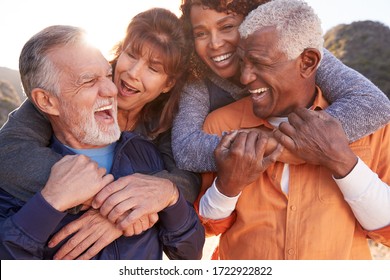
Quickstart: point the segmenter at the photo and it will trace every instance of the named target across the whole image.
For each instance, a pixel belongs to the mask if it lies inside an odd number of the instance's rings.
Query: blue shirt
[[[102,148],[88,149],[75,149],[65,145],[66,147],[72,151],[77,154],[82,154],[87,156],[98,163],[99,167],[103,167],[108,171],[106,172],[110,172],[113,162],[115,152],[116,142]]]

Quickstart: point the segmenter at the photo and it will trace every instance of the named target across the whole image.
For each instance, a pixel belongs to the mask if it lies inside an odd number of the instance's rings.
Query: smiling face
[[[115,69],[114,82],[118,89],[118,105],[121,110],[134,110],[138,112],[144,107],[144,105],[158,97],[162,93],[167,92],[173,87],[174,82],[170,80],[164,69],[164,60],[159,54],[159,52],[155,50],[152,52],[147,43],[143,44],[140,51],[132,49],[131,44],[121,53],[117,61]]]
[[[312,100],[314,92],[314,82],[309,84],[302,73],[302,55],[295,59],[289,60],[286,54],[281,51],[278,46],[278,33],[275,27],[266,27],[256,31],[245,39],[241,40],[238,52],[242,60],[241,77],[241,82],[247,86],[252,98],[254,113],[261,118],[278,117],[287,116],[295,107],[307,107]]]
[[[212,9],[198,5],[192,6],[190,15],[193,31],[195,50],[200,59],[214,72],[221,77],[227,79],[235,77],[239,72],[239,60],[236,54],[236,50],[240,39],[238,28],[243,20],[243,15],[229,14],[222,12],[218,12]]]
[[[61,69],[59,82],[60,94],[58,98],[54,98],[56,101],[54,116],[50,116],[52,122],[54,133],[61,142],[74,148],[88,148],[106,145],[116,141],[120,137],[120,132],[117,120],[117,104],[116,102],[117,90],[112,81],[112,72],[111,67],[107,61],[98,50],[87,45],[81,44],[64,47],[54,50],[50,55],[57,69]]]

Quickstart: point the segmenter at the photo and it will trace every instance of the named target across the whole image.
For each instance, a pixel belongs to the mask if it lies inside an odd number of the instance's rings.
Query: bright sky
[[[169,9],[180,16],[179,6],[182,0],[63,0],[0,0],[0,36],[1,40],[0,49],[0,66],[6,67],[17,70],[19,53],[25,42],[33,35],[45,27],[54,24],[66,24],[84,27],[90,34],[92,40],[106,55],[111,47],[121,38],[130,19],[139,12],[152,7],[164,7]],[[390,0],[306,0],[316,11],[321,18],[325,32],[332,27],[338,24],[362,20],[375,20],[390,26]]]

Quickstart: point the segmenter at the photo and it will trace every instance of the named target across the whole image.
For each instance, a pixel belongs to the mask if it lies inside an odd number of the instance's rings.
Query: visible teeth
[[[216,57],[212,58],[215,62],[219,62],[227,59],[232,56],[232,53],[228,53],[230,54],[226,54]]]
[[[248,91],[252,94],[260,94],[265,92],[269,89],[267,88],[257,88],[259,89],[250,90]]]
[[[110,110],[114,107],[111,105],[106,105],[108,106],[101,107],[95,110],[95,112],[103,111],[108,110]]]
[[[136,89],[125,84],[124,86],[128,89],[134,91],[136,91]]]
[[[137,89],[128,85],[127,83],[123,82],[124,87],[129,90],[132,91],[139,91]]]

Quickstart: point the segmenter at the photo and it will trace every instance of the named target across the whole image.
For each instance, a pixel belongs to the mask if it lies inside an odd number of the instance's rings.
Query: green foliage
[[[324,37],[325,41],[325,47],[341,60],[345,64],[361,73],[369,79],[385,93],[390,99],[390,28],[379,22],[367,21],[359,21],[346,25],[344,24],[336,26],[327,32]]]

